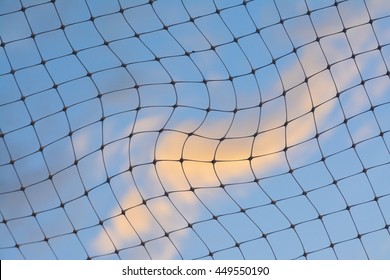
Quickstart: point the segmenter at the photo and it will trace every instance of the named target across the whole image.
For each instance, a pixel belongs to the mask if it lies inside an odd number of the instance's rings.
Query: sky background
[[[384,0],[314,1],[159,0],[155,1],[119,0],[0,0],[0,259],[390,259],[390,120],[390,31],[390,2]]]

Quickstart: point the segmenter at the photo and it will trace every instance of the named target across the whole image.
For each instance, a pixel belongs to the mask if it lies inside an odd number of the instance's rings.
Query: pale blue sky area
[[[0,8],[0,259],[390,259],[390,77],[390,2],[385,0],[303,0],[293,1],[271,0],[152,0],[1,0]]]

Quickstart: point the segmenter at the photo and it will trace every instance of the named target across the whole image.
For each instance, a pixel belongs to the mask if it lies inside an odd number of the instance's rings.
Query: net
[[[390,2],[382,0],[318,1],[162,0],[154,1],[132,0],[2,0],[0,7],[0,259],[390,259],[390,154],[390,83],[389,76],[390,46]]]

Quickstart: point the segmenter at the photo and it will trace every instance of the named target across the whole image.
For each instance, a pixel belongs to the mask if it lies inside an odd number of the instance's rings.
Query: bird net
[[[390,79],[390,2],[383,0],[301,0],[293,1],[271,0],[161,0],[155,1],[133,0],[0,0],[0,259],[390,259]]]

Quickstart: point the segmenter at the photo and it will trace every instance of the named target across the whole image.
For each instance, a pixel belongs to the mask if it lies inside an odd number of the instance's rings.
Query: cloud
[[[286,146],[291,146],[313,138],[316,133],[313,113],[306,102],[306,97],[302,95],[289,104],[281,96],[276,104],[280,107],[267,111],[267,116],[261,115],[264,120],[270,120],[271,124],[263,123],[262,127],[270,130],[258,131],[258,135],[247,137],[246,130],[235,138],[214,139],[194,134],[190,136],[186,133],[178,131],[162,131],[149,147],[147,153],[153,154],[158,161],[155,167],[155,171],[165,190],[169,193],[181,192],[185,193],[190,192],[190,187],[197,189],[218,187],[222,184],[232,184],[250,182],[257,178],[261,178],[280,174],[289,171],[286,155],[283,150]],[[187,227],[185,214],[176,211],[173,205],[193,204],[194,200],[185,195],[181,196],[175,196],[174,204],[160,196],[152,198],[148,201],[147,206],[138,206],[126,212],[126,216],[135,231],[142,239],[162,236],[163,232]],[[108,232],[116,240],[126,237],[126,227],[121,226],[122,220],[112,220],[112,225],[116,233]],[[334,85],[330,84],[327,76],[320,76],[316,81],[316,88],[321,88],[321,91],[334,90]],[[286,122],[286,112],[291,111],[302,113],[285,126],[273,123],[275,119],[281,119],[280,123]],[[159,110],[155,110],[156,115],[141,119],[143,123],[150,125],[165,117],[165,113],[159,116]],[[326,122],[332,113],[332,105],[316,117],[316,122]],[[143,143],[148,142],[144,140],[136,142],[130,141],[130,145],[138,145],[129,149],[137,149],[139,153],[144,150]],[[152,158],[148,157],[144,162],[137,162],[137,164],[149,164]],[[173,256],[176,252],[166,252],[165,257]],[[226,129],[221,135],[229,133],[229,128],[223,125]],[[194,214],[202,208],[193,207]],[[220,128],[218,121],[212,125]],[[218,203],[218,197],[210,198]],[[153,235],[157,228],[160,234]],[[133,196],[131,192],[124,196]],[[185,119],[186,124],[191,120]],[[136,125],[142,130],[141,125]],[[96,245],[100,244],[96,239]],[[307,153],[313,152],[308,149]],[[253,157],[250,162],[249,157]],[[147,132],[144,136],[148,136]]]

